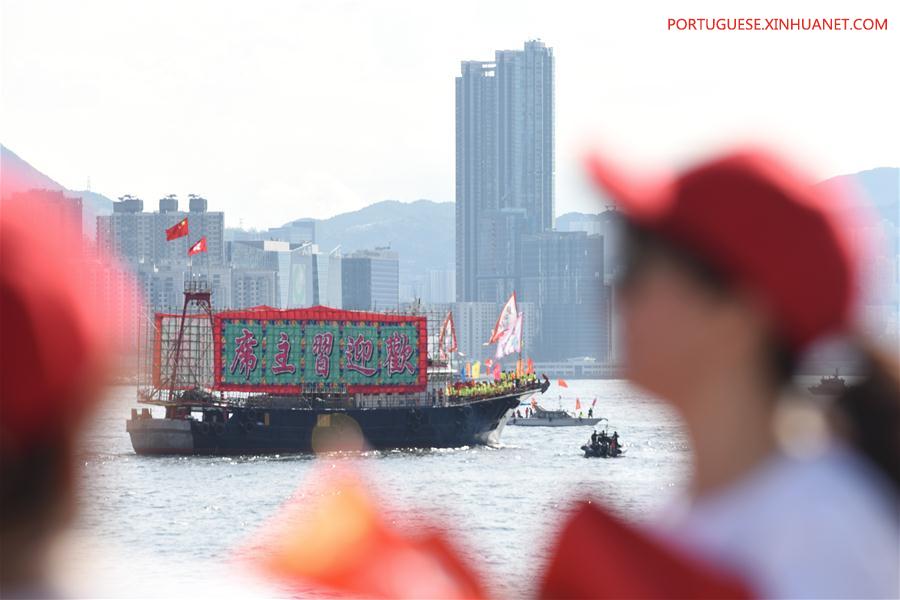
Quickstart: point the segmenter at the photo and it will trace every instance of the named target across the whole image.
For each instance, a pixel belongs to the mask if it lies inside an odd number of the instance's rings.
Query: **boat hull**
[[[253,409],[237,408],[229,410],[230,416],[225,423],[212,423],[191,419],[132,418],[125,423],[135,452],[142,455],[197,454],[204,455],[290,453],[300,453],[340,448],[340,441],[359,433],[364,441],[362,447],[376,449],[411,448],[440,448],[497,444],[512,409],[519,405],[520,397],[534,393],[529,391],[481,400],[459,405],[397,408],[305,409],[279,408]]]
[[[560,427],[583,426],[594,426],[602,419],[596,418],[567,418],[547,419],[531,417],[529,418],[511,418],[508,424],[512,426],[543,427]]]

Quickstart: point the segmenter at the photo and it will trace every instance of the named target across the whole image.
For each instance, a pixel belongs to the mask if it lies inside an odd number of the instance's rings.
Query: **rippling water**
[[[626,456],[617,460],[583,459],[579,448],[592,432],[590,427],[552,428],[506,427],[499,448],[476,447],[445,450],[374,452],[359,457],[290,455],[258,457],[138,457],[133,452],[124,422],[135,403],[133,387],[118,387],[85,440],[82,498],[76,529],[80,536],[130,562],[128,568],[107,570],[105,575],[138,595],[174,592],[201,581],[228,559],[233,548],[249,537],[304,481],[314,467],[347,460],[360,465],[367,479],[391,506],[391,517],[402,523],[424,517],[447,525],[463,550],[484,573],[492,592],[503,597],[532,593],[550,543],[572,500],[588,495],[603,500],[630,519],[641,520],[667,500],[683,482],[691,463],[680,423],[670,410],[621,381],[586,380],[569,382],[570,389],[553,388],[539,401],[548,408],[562,407],[573,411],[576,396],[584,403],[598,398],[594,416],[606,416],[628,450]]]

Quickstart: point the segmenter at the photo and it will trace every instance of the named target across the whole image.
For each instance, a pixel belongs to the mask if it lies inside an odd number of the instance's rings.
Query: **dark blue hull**
[[[133,418],[126,423],[134,449],[139,454],[199,454],[203,455],[293,453],[347,449],[444,448],[497,443],[510,411],[518,406],[521,397],[533,394],[534,389],[457,405],[398,408],[303,409],[299,408],[230,408],[225,419],[173,419]]]

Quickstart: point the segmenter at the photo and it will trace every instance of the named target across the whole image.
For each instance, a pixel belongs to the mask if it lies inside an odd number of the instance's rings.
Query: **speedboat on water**
[[[534,426],[547,427],[563,427],[589,425],[594,426],[602,419],[598,418],[588,418],[573,415],[563,410],[548,410],[535,403],[531,407],[531,414],[526,417],[513,416],[508,422],[508,425],[525,426],[536,427]]]
[[[594,431],[589,441],[581,446],[585,458],[595,457],[602,458],[617,458],[626,452],[622,449],[618,434],[615,430],[611,437],[608,433],[608,421],[607,426],[601,432]]]

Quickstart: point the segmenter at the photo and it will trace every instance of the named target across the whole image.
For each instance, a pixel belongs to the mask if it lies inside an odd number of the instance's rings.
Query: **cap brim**
[[[585,156],[584,165],[591,180],[629,219],[649,226],[659,220],[666,211],[672,198],[671,178],[658,173],[646,173],[642,175],[630,172],[598,153],[591,153]]]

